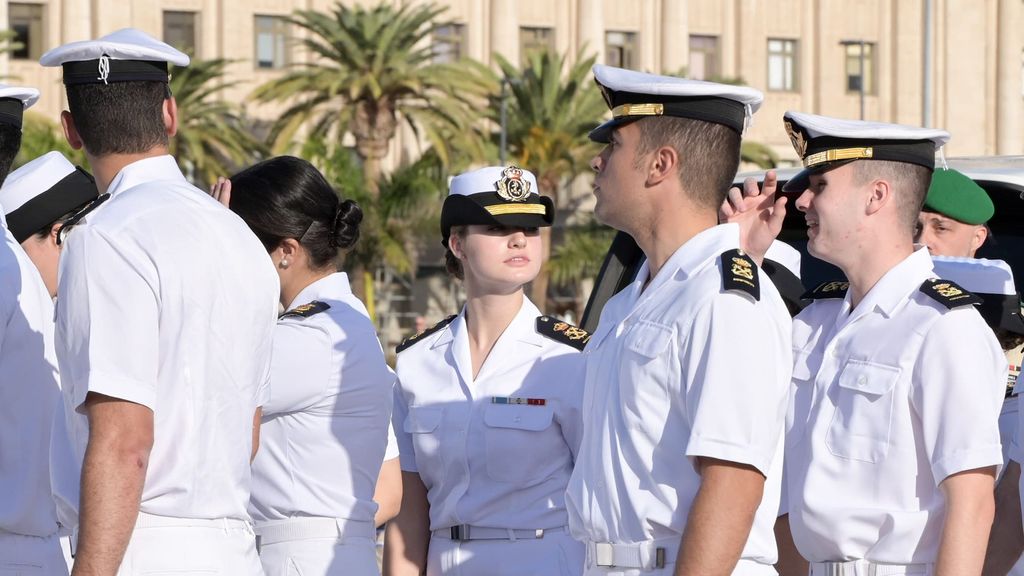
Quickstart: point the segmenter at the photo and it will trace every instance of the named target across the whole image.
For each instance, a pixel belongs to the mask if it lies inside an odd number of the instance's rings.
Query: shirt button
[[[514,418],[514,422],[518,422],[517,423],[521,421],[521,417],[517,416]]]
[[[856,382],[858,386],[863,386],[867,384],[867,380],[866,376],[862,375],[858,377]]]

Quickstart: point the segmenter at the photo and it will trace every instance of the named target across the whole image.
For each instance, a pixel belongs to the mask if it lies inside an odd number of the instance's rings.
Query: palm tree
[[[599,148],[583,136],[598,124],[606,111],[606,106],[589,73],[596,57],[585,58],[580,54],[573,65],[568,65],[566,56],[547,51],[537,51],[528,55],[526,64],[521,70],[500,56],[496,56],[504,81],[509,87],[507,134],[511,162],[535,172],[541,193],[553,196],[558,207],[564,209],[567,203],[566,185],[576,176],[587,169],[587,162]],[[546,305],[549,272],[545,266],[531,287],[531,298],[543,310]],[[551,255],[551,228],[543,228],[543,258],[546,263]],[[492,112],[500,109],[500,96],[492,96],[495,100],[491,107]]]
[[[437,19],[445,9],[432,4],[402,5],[381,4],[371,8],[345,6],[339,3],[328,14],[311,10],[298,10],[289,22],[308,33],[298,42],[315,57],[312,61],[298,64],[288,73],[257,88],[253,95],[258,101],[286,101],[290,104],[271,128],[271,137],[277,149],[288,144],[298,129],[307,123],[310,135],[339,146],[346,132],[352,135],[370,196],[376,197],[382,162],[401,122],[406,123],[435,149],[442,163],[449,164],[454,148],[482,158],[485,148],[484,140],[476,137],[474,100],[483,105],[487,93],[496,87],[480,81],[486,74],[466,72],[483,66],[467,60],[456,63],[435,63],[430,37],[440,24]]]
[[[178,104],[178,133],[170,142],[170,152],[185,169],[186,173],[201,184],[209,184],[219,177],[233,172],[238,168],[250,164],[263,155],[263,147],[252,135],[241,115],[238,105],[222,98],[221,93],[229,85],[222,81],[230,61],[223,59],[193,60],[189,67],[173,68],[169,87]]]

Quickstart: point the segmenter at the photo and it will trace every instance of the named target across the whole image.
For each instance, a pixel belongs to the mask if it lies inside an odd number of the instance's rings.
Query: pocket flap
[[[403,424],[403,428],[406,433],[428,433],[432,432],[439,426],[442,415],[442,408],[436,407],[412,406]]]
[[[901,368],[856,360],[849,360],[843,369],[839,377],[838,385],[843,388],[873,395],[883,395],[890,391],[899,379]]]
[[[630,350],[650,359],[656,358],[666,350],[674,335],[674,328],[648,321],[639,321],[634,326],[627,337],[626,347]]]
[[[491,427],[517,429],[535,431],[544,430],[550,426],[553,418],[553,410],[551,406],[491,405],[485,410],[484,419],[486,425]]]

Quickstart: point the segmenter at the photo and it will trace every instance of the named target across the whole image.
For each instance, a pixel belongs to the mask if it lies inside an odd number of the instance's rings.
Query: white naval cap
[[[1012,269],[1004,260],[960,257],[932,256],[935,275],[942,279],[951,281],[980,297],[983,301],[977,308],[988,324],[994,328],[1000,328],[1024,335],[1024,321],[1021,317],[1020,301],[1015,286]]]
[[[935,154],[950,138],[950,134],[944,130],[893,124],[844,119],[787,111],[783,119],[785,128],[795,150],[802,160],[805,169],[785,184],[783,190],[787,192],[802,192],[807,188],[809,175],[828,170],[856,160],[880,160],[902,162],[920,165],[932,170],[935,165]]]
[[[760,91],[749,87],[723,84],[652,74],[598,64],[593,67],[594,77],[614,117],[590,132],[590,139],[599,142],[608,142],[613,128],[650,116],[675,116],[722,124],[742,133],[746,122],[761,105],[764,98]]]
[[[801,253],[791,246],[775,239],[771,244],[765,254],[761,267],[771,280],[793,314],[804,308],[805,304],[801,297],[806,292],[801,280]]]
[[[63,84],[68,85],[134,81],[168,82],[168,62],[177,66],[188,66],[190,59],[186,54],[134,28],[125,28],[94,40],[72,42],[50,50],[40,58],[40,64],[48,67],[63,66]]]
[[[0,190],[0,204],[6,217],[9,229],[20,244],[34,233],[55,222],[63,216],[95,200],[99,194],[92,175],[71,163],[60,152],[52,151],[27,163],[9,174]]]
[[[542,227],[551,225],[554,218],[554,207],[551,198],[540,195],[536,177],[529,171],[513,166],[491,166],[459,174],[452,179],[449,186],[449,194],[442,207],[441,220],[442,243],[446,248],[451,227],[456,225],[491,224],[514,227]]]
[[[21,129],[24,111],[37,102],[40,94],[36,88],[0,84],[0,123],[11,125]]]

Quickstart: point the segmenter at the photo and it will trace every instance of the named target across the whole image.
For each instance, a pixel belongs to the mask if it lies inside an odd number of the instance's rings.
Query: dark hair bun
[[[359,226],[363,218],[363,212],[356,202],[349,200],[344,200],[338,204],[332,229],[332,242],[336,248],[346,250],[352,247],[357,241],[359,237]]]

